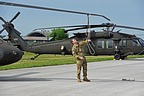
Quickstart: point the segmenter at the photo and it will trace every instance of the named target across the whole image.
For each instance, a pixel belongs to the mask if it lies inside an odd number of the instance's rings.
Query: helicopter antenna
[[[103,15],[90,13],[77,11],[66,10],[53,8],[43,7],[30,5],[22,4],[17,3],[5,2],[0,1],[0,5],[14,6],[18,7],[31,8],[35,9],[48,10],[56,11],[63,12],[72,13],[76,14],[89,15],[102,17],[109,21],[110,21],[110,19]]]

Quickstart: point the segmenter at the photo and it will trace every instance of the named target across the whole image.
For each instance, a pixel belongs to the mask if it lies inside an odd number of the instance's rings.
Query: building
[[[37,32],[32,32],[25,36],[23,36],[23,39],[27,42],[29,43],[27,44],[38,44],[46,42],[50,41],[49,40],[49,36],[48,38],[49,32],[41,32],[35,31]]]

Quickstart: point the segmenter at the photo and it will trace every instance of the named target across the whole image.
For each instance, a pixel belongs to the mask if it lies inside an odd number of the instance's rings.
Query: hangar
[[[49,32],[44,32],[34,31],[36,32],[32,32],[28,34],[25,36],[23,36],[24,41],[25,40],[30,44],[36,44],[41,43],[48,42],[49,39],[48,34],[49,36]]]

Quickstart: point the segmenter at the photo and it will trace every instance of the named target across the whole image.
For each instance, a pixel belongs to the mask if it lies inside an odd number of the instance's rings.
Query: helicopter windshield
[[[1,44],[3,40],[0,36],[0,42]]]
[[[144,40],[140,38],[136,38],[134,39],[133,40],[133,45],[142,46],[144,47]]]
[[[2,43],[3,42],[0,38],[0,43]]]
[[[2,40],[2,37],[0,35],[0,40]]]
[[[144,40],[140,38],[139,39],[140,44],[144,47]]]

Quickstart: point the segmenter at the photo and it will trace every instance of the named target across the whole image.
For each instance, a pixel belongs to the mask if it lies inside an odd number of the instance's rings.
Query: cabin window
[[[138,40],[139,39],[134,39],[133,42],[133,46],[140,46],[140,44]]]
[[[120,47],[126,47],[126,40],[121,40],[119,44]]]
[[[112,48],[113,46],[113,41],[112,40],[108,40],[107,42],[106,40],[106,48]]]
[[[97,47],[100,48],[104,48],[104,41],[97,41]]]

